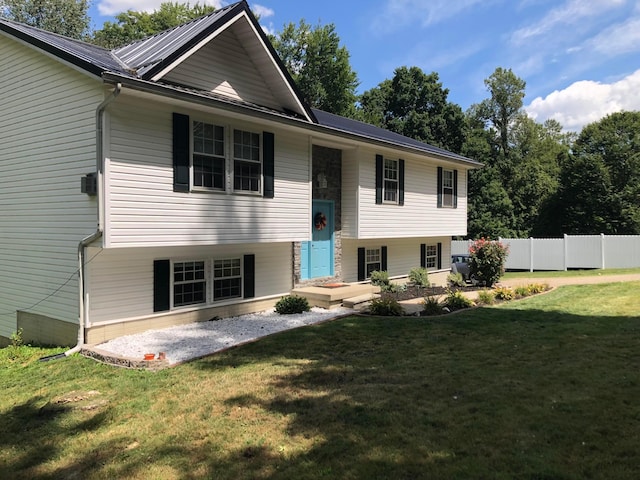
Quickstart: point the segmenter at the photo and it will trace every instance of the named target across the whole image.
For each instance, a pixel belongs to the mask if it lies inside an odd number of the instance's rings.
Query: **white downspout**
[[[104,113],[107,106],[115,100],[120,93],[122,85],[117,83],[112,93],[104,100],[100,103],[96,109],[96,159],[98,194],[98,224],[96,232],[82,239],[78,245],[78,285],[79,301],[78,305],[79,311],[79,321],[77,345],[64,353],[65,357],[71,355],[80,351],[85,342],[85,335],[84,333],[86,320],[85,301],[85,251],[86,247],[96,240],[103,236],[103,224],[102,224],[104,205],[103,176],[104,166],[103,128],[104,120]]]

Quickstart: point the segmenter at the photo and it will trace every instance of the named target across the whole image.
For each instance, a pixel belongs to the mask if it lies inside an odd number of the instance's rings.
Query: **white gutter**
[[[103,135],[104,113],[108,105],[116,99],[120,92],[122,87],[120,83],[116,83],[113,91],[96,109],[96,160],[98,191],[98,227],[94,233],[82,239],[78,245],[78,263],[79,317],[78,338],[77,345],[64,353],[65,357],[71,355],[80,351],[85,342],[85,327],[87,316],[85,301],[86,290],[85,279],[85,251],[86,247],[96,240],[103,236],[103,227],[102,223],[104,204],[103,182],[104,160]]]

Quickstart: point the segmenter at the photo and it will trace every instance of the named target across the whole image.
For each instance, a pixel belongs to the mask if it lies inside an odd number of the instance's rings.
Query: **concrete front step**
[[[372,294],[379,292],[379,287],[368,284],[346,284],[330,288],[319,286],[302,287],[292,290],[291,294],[306,297],[310,305],[328,309],[343,306],[344,299],[349,299],[361,296],[368,295],[370,300]]]
[[[376,293],[370,293],[344,299],[342,303],[343,307],[350,308],[356,308],[358,305],[369,302],[374,299],[380,297],[380,295]]]

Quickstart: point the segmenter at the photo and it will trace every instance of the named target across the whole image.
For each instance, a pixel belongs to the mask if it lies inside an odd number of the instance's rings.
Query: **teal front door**
[[[333,276],[334,272],[334,202],[325,200],[314,200],[312,211],[312,240],[309,242],[303,242],[301,254],[301,275],[302,279],[309,279],[313,278]]]

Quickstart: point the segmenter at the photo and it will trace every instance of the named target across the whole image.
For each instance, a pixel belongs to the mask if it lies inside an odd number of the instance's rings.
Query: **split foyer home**
[[[386,270],[392,278],[406,276],[412,267],[427,267],[433,282],[443,282],[450,268],[450,237],[466,234],[468,171],[479,166],[478,162],[373,126],[308,107],[244,0],[181,26],[111,51],[7,20],[0,20],[0,335],[5,341],[20,328],[26,340],[51,344],[100,343],[111,338],[147,329],[263,310],[299,287],[339,282],[364,284],[373,270]]]

